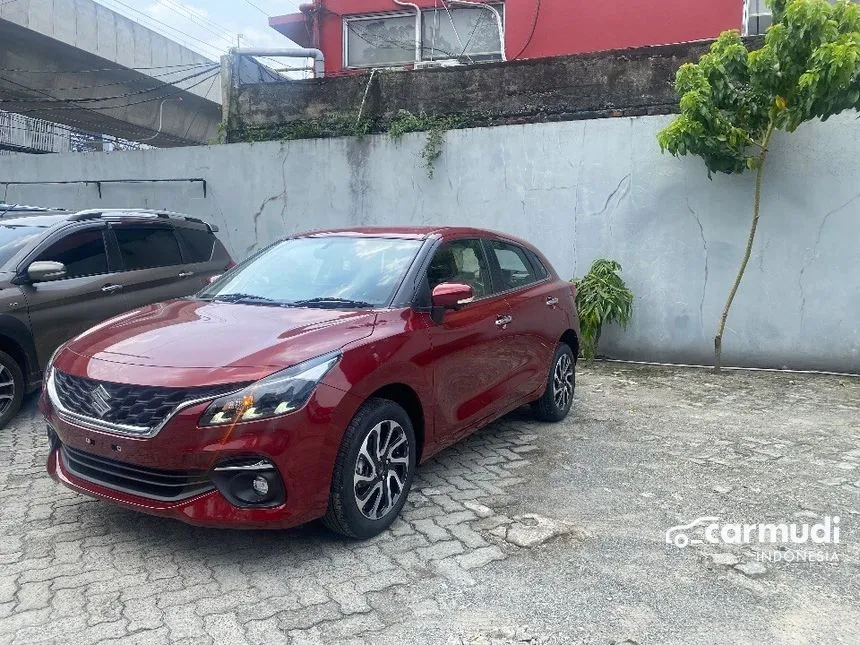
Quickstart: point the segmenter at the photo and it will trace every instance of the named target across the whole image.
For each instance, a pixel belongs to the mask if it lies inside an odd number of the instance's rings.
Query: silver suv
[[[218,229],[200,220],[169,212],[145,210],[88,210],[75,213],[43,209],[0,206],[0,429],[11,419],[20,407],[24,394],[40,387],[44,365],[58,346],[99,322],[123,312],[150,303],[194,294],[234,264],[227,251],[214,234]]]

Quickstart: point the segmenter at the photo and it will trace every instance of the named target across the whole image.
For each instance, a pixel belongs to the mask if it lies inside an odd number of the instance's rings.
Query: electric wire
[[[53,91],[73,91],[94,89],[124,85],[128,85],[138,81],[121,80],[108,83],[104,83],[92,85],[84,85],[65,87],[55,87],[45,88]],[[160,79],[191,70],[174,70],[167,72],[163,72],[159,74],[146,75],[154,79]],[[210,69],[219,65],[215,63],[205,65]],[[171,85],[173,81],[162,81]]]
[[[520,57],[526,50],[531,43],[535,35],[540,13],[541,12],[542,0],[536,0],[536,6],[530,31],[530,34],[520,51],[510,60],[514,60]]]
[[[81,103],[96,102],[121,99],[157,91],[166,87],[174,86],[183,89],[178,84],[189,80],[194,79],[206,74],[206,81],[210,78],[209,73],[213,70],[209,69],[203,71],[199,71],[170,83],[163,83],[157,86],[113,96],[101,97],[70,97],[66,98],[52,97],[50,103]],[[25,99],[0,99],[0,103],[47,103],[42,99],[23,98]],[[32,91],[37,91],[36,88],[28,88]]]
[[[250,0],[243,0],[245,3],[254,8],[261,13],[267,17],[272,17],[268,13],[259,6]]]
[[[141,71],[156,70],[176,68],[188,68],[217,65],[215,61],[208,61],[204,62],[140,67],[112,67],[81,70],[66,70],[44,69],[35,70],[31,69],[9,68],[0,68],[0,72],[24,73],[33,74],[49,74],[53,75],[60,74],[81,74],[110,72]]]
[[[42,113],[61,110],[81,110],[90,111],[123,109],[129,107],[163,99],[181,94],[195,88],[212,79],[220,75],[220,69],[198,81],[184,88],[176,88],[176,91],[160,94],[157,96],[131,102],[108,106],[89,105],[85,106],[77,105],[62,105],[54,106],[49,102],[42,102],[47,104],[42,107],[32,108],[21,110],[16,110],[15,113],[22,114],[26,114],[36,112]],[[161,87],[167,88],[172,87],[169,85],[165,85]]]
[[[211,51],[216,51],[219,57],[223,52],[210,43],[195,37],[180,29],[172,26],[137,9],[127,4],[121,0],[109,0],[109,1],[126,9],[142,17],[143,19],[157,24],[195,42],[199,43]],[[98,0],[98,2],[109,9],[115,10],[112,5],[105,4],[108,0]]]

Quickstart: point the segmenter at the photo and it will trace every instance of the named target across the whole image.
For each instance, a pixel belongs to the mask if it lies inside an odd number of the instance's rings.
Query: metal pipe
[[[506,41],[504,25],[501,15],[497,9],[491,5],[480,2],[476,2],[468,0],[449,0],[449,4],[453,4],[469,6],[480,8],[491,11],[494,15],[496,20],[499,33],[502,61],[507,61],[506,50]]]
[[[417,64],[422,60],[421,52],[422,46],[421,11],[421,8],[416,4],[399,0],[393,0],[394,3],[400,6],[413,8],[416,12],[415,33],[415,41],[414,45],[415,49],[414,57]]]
[[[302,58],[315,58],[314,71],[315,77],[324,77],[325,73],[325,58],[323,53],[320,49],[310,48],[255,48],[247,47],[245,48],[234,48],[230,50],[231,54],[239,56],[285,57]]]

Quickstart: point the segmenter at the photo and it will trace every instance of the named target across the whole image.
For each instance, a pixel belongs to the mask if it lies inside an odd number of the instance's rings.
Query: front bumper
[[[204,402],[180,411],[153,437],[143,438],[120,435],[88,427],[60,416],[44,390],[38,404],[58,441],[53,444],[47,463],[47,471],[57,481],[78,492],[111,501],[127,508],[159,516],[174,518],[195,525],[230,528],[286,528],[302,524],[322,516],[326,512],[335,458],[345,429],[358,407],[351,395],[321,383],[302,410],[275,419],[244,423],[222,428],[199,428],[196,423],[208,405]],[[275,468],[284,488],[283,502],[273,506],[237,505],[216,488],[178,499],[157,499],[150,495],[137,494],[94,478],[84,478],[63,462],[60,443],[81,455],[88,455],[117,464],[165,473],[200,473],[215,483],[214,469],[219,465],[249,458],[267,459]]]

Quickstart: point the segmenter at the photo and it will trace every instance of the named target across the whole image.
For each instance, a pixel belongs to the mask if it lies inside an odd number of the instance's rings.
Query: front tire
[[[534,415],[538,420],[548,422],[558,422],[567,417],[572,405],[575,387],[575,358],[570,347],[561,342],[557,347],[552,362],[545,390],[541,398],[532,404]]]
[[[5,352],[0,351],[0,429],[6,426],[19,410],[22,404],[24,393],[24,379],[22,371],[16,360]]]
[[[410,418],[402,407],[390,400],[371,398],[361,407],[347,427],[335,462],[328,511],[322,520],[328,528],[350,538],[367,539],[380,533],[390,526],[404,505],[413,480],[416,463],[416,443],[414,431]]]

